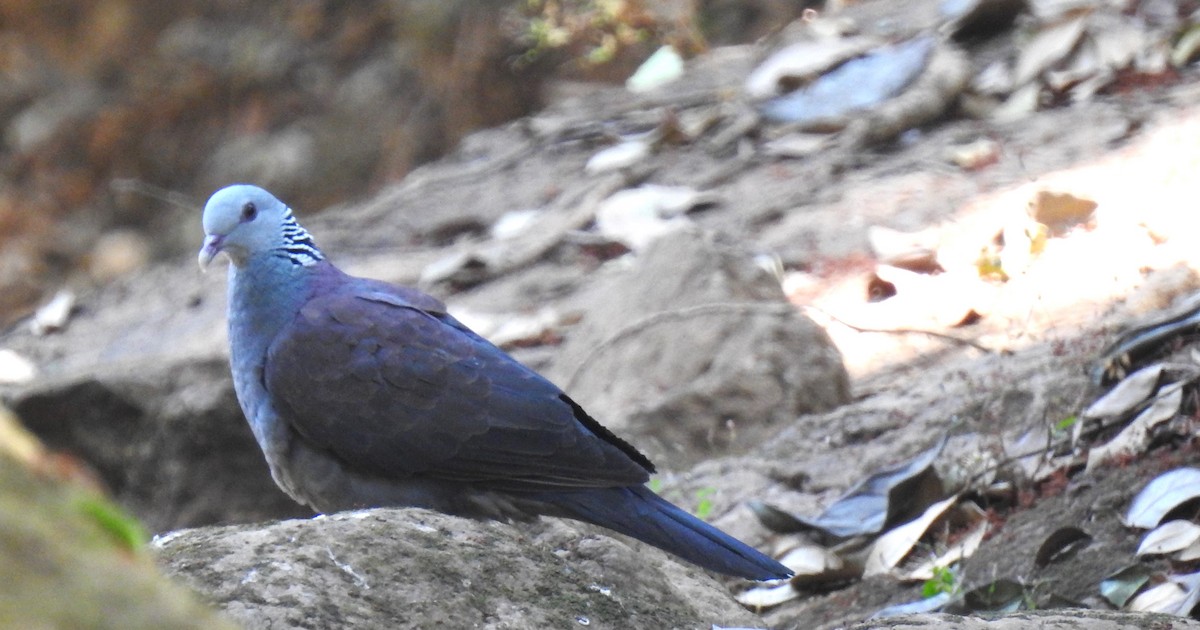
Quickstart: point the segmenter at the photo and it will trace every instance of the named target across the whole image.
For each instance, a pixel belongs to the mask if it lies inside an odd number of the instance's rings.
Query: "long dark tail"
[[[778,562],[666,501],[644,486],[634,486],[623,488],[595,489],[556,493],[548,501],[563,511],[562,516],[590,523],[622,533],[659,548],[701,567],[724,574],[755,580],[764,580],[790,577],[793,573]]]

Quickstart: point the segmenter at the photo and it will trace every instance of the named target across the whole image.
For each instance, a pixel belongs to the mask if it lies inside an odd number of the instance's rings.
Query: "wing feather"
[[[654,467],[644,456],[597,423],[555,386],[443,312],[427,310],[428,302],[418,305],[402,293],[386,294],[374,283],[363,290],[337,292],[312,299],[270,346],[264,376],[276,410],[308,441],[335,454],[350,467],[382,476],[438,478],[515,491],[534,491],[557,487],[610,487],[645,482]]]

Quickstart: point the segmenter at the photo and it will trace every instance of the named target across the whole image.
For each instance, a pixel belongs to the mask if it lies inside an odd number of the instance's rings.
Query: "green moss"
[[[65,477],[48,457],[39,450],[11,448],[12,419],[0,409],[0,423],[9,424],[0,434],[0,627],[9,628],[220,628],[231,627],[187,592],[159,574],[144,546],[145,534],[140,524],[127,516],[98,491]]]

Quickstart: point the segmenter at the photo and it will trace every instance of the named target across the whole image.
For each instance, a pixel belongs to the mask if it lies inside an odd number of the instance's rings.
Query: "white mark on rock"
[[[592,583],[588,588],[593,591],[599,593],[608,597],[612,597],[612,592],[611,588]]]
[[[241,585],[257,582],[258,576],[258,570],[252,567],[245,575],[240,582]]]
[[[162,548],[169,544],[181,535],[181,532],[170,532],[162,535],[154,535],[150,543],[153,547],[161,549]]]
[[[329,558],[337,567],[352,577],[357,584],[361,586],[365,590],[369,590],[370,586],[366,578],[357,572],[349,564],[339,561],[331,549],[327,548],[326,550]]]

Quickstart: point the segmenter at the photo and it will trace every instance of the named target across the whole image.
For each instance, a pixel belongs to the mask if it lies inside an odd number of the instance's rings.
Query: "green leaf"
[[[702,520],[707,520],[713,508],[713,503],[710,497],[716,493],[716,489],[712,487],[705,487],[696,492],[697,505],[694,514]]]
[[[953,594],[957,589],[956,579],[957,577],[953,569],[946,567],[933,567],[933,577],[923,583],[922,588],[922,598],[927,599],[942,594]]]
[[[117,506],[102,497],[84,497],[76,500],[76,506],[81,512],[90,517],[108,534],[120,545],[131,551],[137,551],[144,547],[149,538],[147,532],[137,520],[124,512]]]

